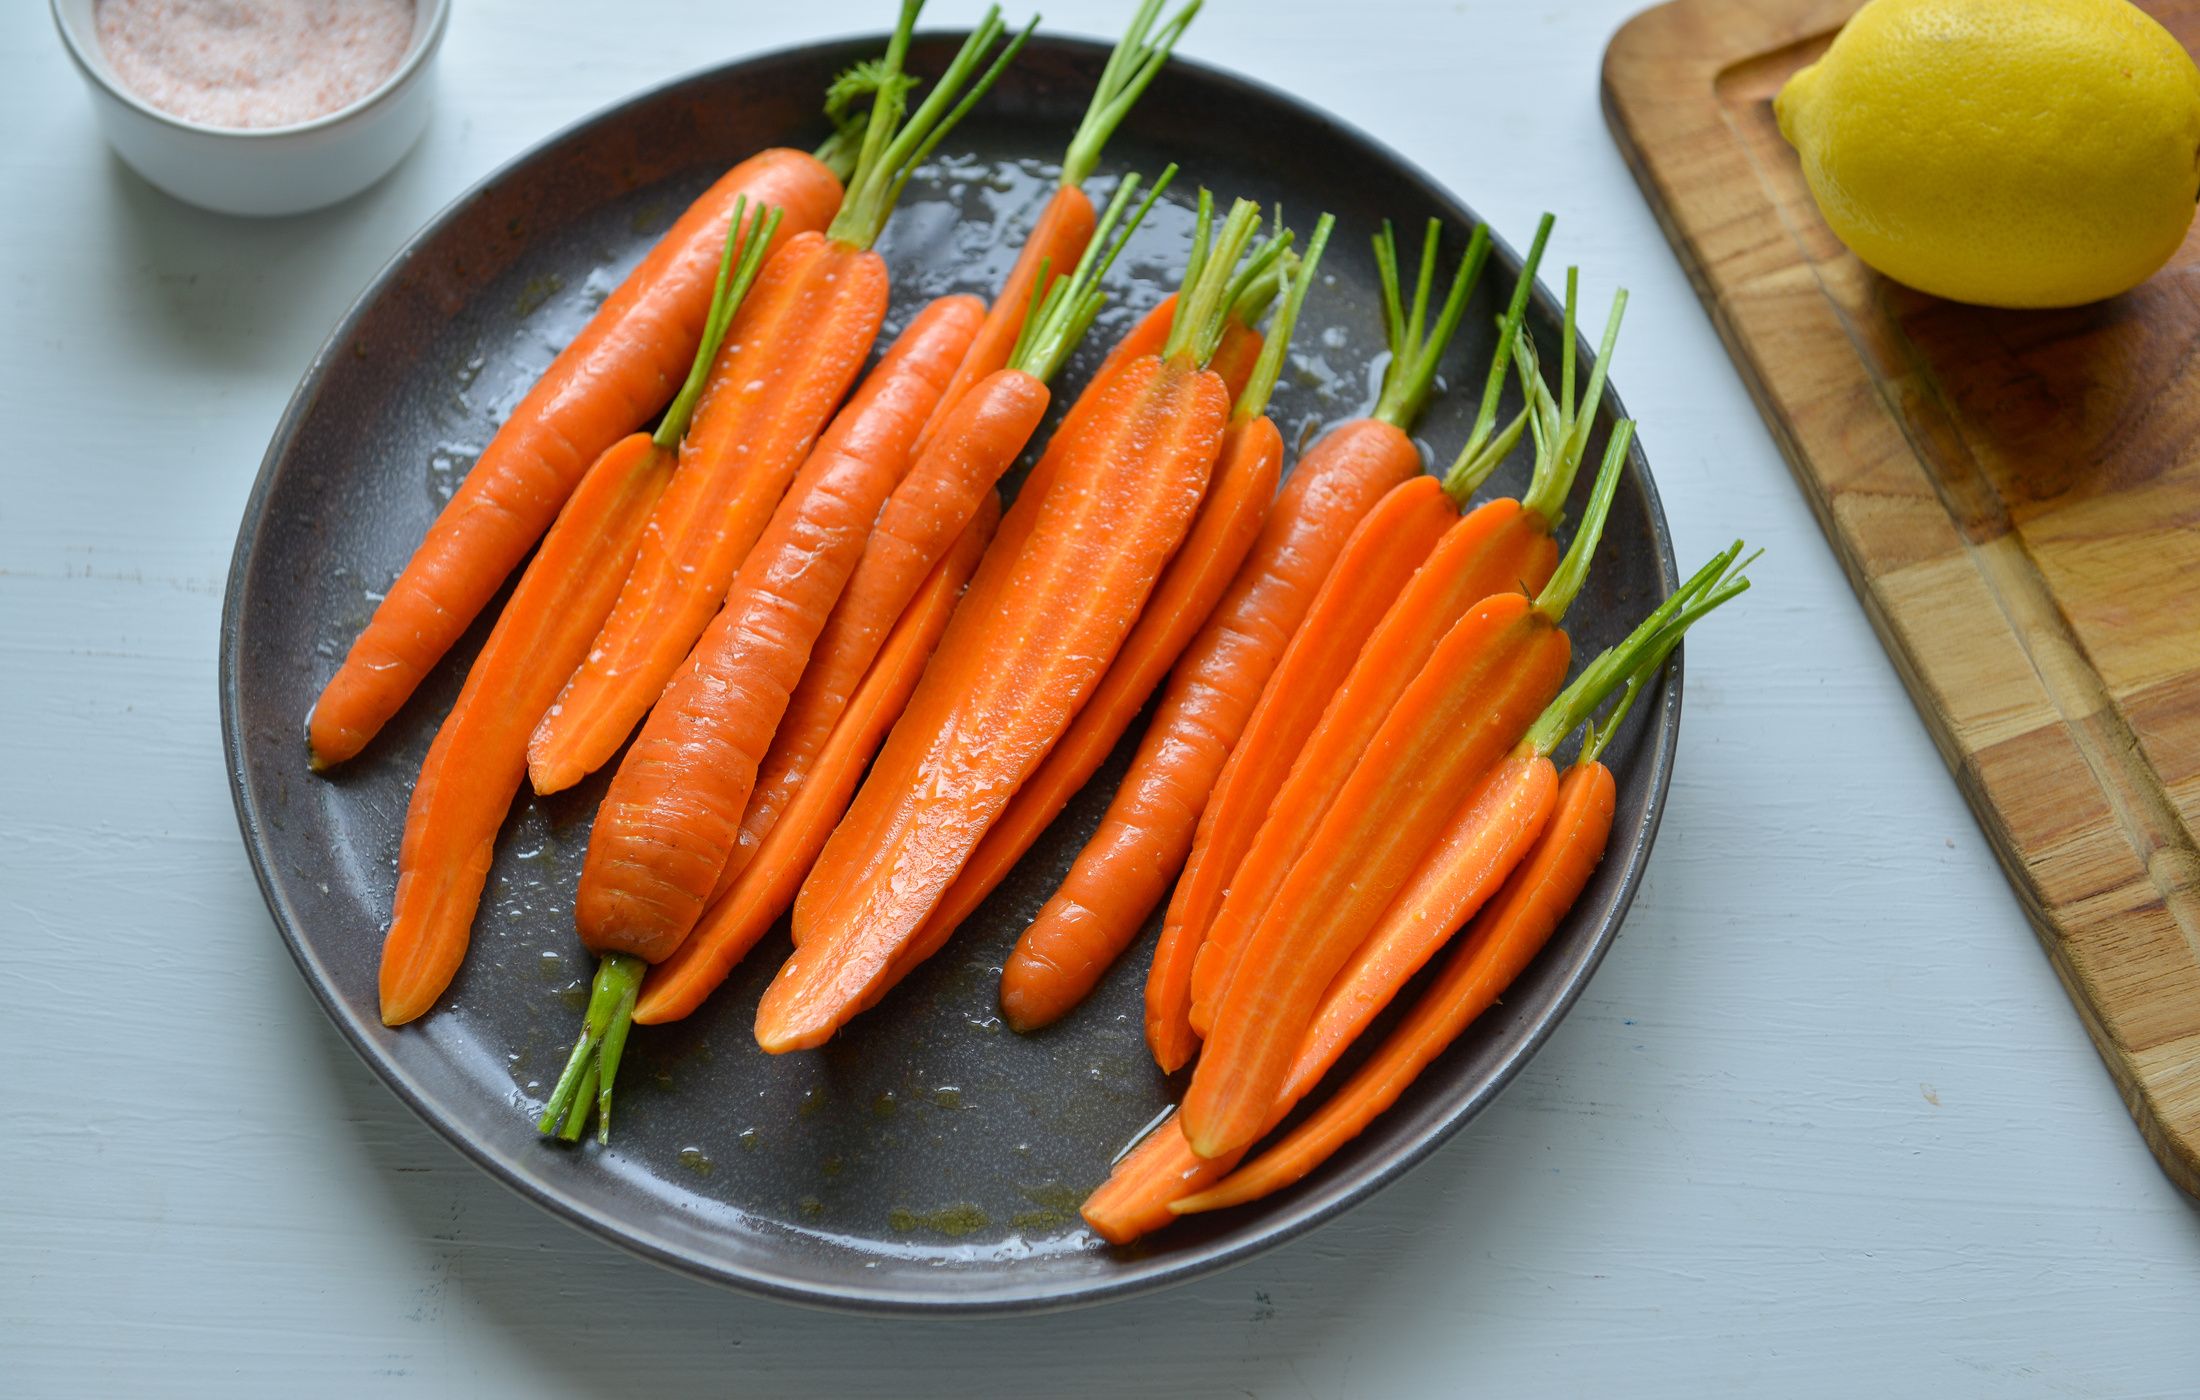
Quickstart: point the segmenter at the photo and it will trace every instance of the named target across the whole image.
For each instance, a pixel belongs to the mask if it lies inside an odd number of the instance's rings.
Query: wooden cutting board
[[[1635,17],[1610,43],[1603,72],[1609,123],[1992,844],[2150,1147],[2178,1185],[2200,1195],[2200,631],[2200,236],[2139,290],[2097,306],[2048,313],[1987,311],[1940,301],[1881,279],[1848,254],[1817,214],[1794,155],[1777,133],[1770,100],[1789,75],[1820,55],[1859,0],[1679,0]],[[2188,49],[2200,50],[2200,0],[2143,0]]]

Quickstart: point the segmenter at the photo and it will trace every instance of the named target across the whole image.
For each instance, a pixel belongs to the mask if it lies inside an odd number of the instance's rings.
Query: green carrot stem
[[[753,284],[781,220],[782,210],[773,206],[760,206],[749,221],[748,235],[742,243],[738,265],[734,261],[747,203],[746,196],[739,196],[733,211],[702,338],[689,374],[652,438],[660,449],[676,450],[690,423],[731,320]]]
[[[1290,283],[1247,384],[1233,408],[1233,421],[1249,422],[1264,415],[1284,362],[1299,312],[1312,285],[1324,249],[1334,227],[1334,216],[1325,213],[1318,220],[1306,251],[1290,275]],[[1281,240],[1271,239],[1272,246]]]
[[[1489,455],[1506,369],[1513,364],[1513,345],[1524,339],[1521,330],[1541,259],[1556,217],[1548,213],[1542,216],[1503,317],[1499,320],[1497,340],[1475,420],[1467,439],[1453,465],[1445,474],[1444,489],[1462,506],[1475,488],[1502,460],[1501,452],[1491,461]]]
[[[1135,212],[1124,222],[1123,213],[1135,197],[1141,183],[1137,174],[1126,175],[1109,201],[1075,269],[1069,276],[1050,279],[1044,263],[1035,284],[1034,301],[1007,364],[1045,382],[1057,374],[1108,299],[1099,284],[1177,173],[1173,163],[1164,170]],[[1118,221],[1123,221],[1119,234],[1114,232]]]
[[[1236,324],[1250,328],[1256,324],[1292,280],[1299,258],[1292,248],[1294,236],[1290,231],[1284,230],[1264,241],[1254,253],[1233,283],[1235,293],[1230,304],[1229,319]]]
[[[1554,624],[1561,621],[1582,586],[1608,516],[1634,432],[1634,421],[1622,419],[1614,425],[1586,513],[1572,542],[1553,575],[1535,601],[1535,609]]]
[[[1433,391],[1439,362],[1459,323],[1485,265],[1491,243],[1487,225],[1475,225],[1433,327],[1426,322],[1433,286],[1442,228],[1440,219],[1428,220],[1411,311],[1407,312],[1402,302],[1394,233],[1387,220],[1374,240],[1390,354],[1373,418],[1409,431]]]
[[[1204,368],[1218,347],[1228,319],[1230,289],[1239,261],[1259,228],[1260,208],[1255,202],[1238,198],[1218,229],[1213,226],[1211,197],[1203,190],[1195,239],[1169,336],[1160,355],[1165,360],[1188,354],[1194,364]]]
[[[1108,60],[1087,109],[1064,156],[1059,183],[1064,187],[1079,187],[1091,177],[1106,144],[1166,62],[1174,46],[1200,8],[1203,0],[1191,0],[1156,32],[1154,26],[1165,0],[1143,0]]]
[[[1029,27],[1011,41],[991,65],[973,81],[985,54],[1005,30],[997,6],[990,7],[923,101],[904,121],[908,91],[902,80],[911,32],[924,0],[903,0],[899,20],[879,69],[862,145],[841,208],[826,233],[834,240],[863,249],[873,245],[910,175],[944,136],[988,90],[1028,37]]]
[[[1538,377],[1539,400],[1545,429],[1539,434],[1536,470],[1522,501],[1524,508],[1537,512],[1546,522],[1557,523],[1582,463],[1628,297],[1624,288],[1616,293],[1589,380],[1578,407],[1574,400],[1577,334],[1575,316],[1578,292],[1578,269],[1568,269],[1560,392],[1554,400]]]
[[[867,98],[875,100],[881,89],[891,89],[894,101],[903,102],[919,80],[906,74],[887,74],[884,56],[861,61],[836,76],[827,91],[824,112],[836,130],[812,154],[828,167],[844,186],[853,175],[868,131],[867,115],[858,115],[852,110],[857,102]]]
[[[598,1140],[607,1141],[615,1073],[632,1020],[640,985],[649,964],[630,954],[610,953],[603,956],[593,982],[582,1031],[538,1122],[538,1131],[546,1136],[561,1135],[576,1141],[588,1114],[591,1093],[599,1115]]]
[[[1527,730],[1524,741],[1535,753],[1546,756],[1556,751],[1567,735],[1587,721],[1621,684],[1655,669],[1679,638],[1702,614],[1689,611],[1731,584],[1730,574],[1744,544],[1739,540],[1712,558],[1639,623],[1626,639],[1596,656]],[[1598,727],[1607,734],[1625,714],[1621,709]],[[1669,636],[1671,645],[1660,642]]]

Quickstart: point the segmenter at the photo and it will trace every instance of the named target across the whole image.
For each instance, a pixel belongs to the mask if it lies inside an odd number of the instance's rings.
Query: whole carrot
[[[1059,737],[1121,644],[1196,510],[1220,446],[1228,412],[1226,389],[1205,366],[1222,336],[1230,278],[1257,224],[1258,208],[1241,200],[1210,244],[1211,216],[1205,195],[1183,303],[1164,356],[1134,361],[1106,380],[1099,404],[1047,488],[1030,535],[992,588],[982,568],[928,672],[853,805],[818,860],[794,908],[801,941],[758,1008],[758,1042],[772,1053],[815,1046],[858,1010],[916,935],[986,830]]]
[[[1552,580],[1533,602],[1514,592],[1484,600],[1457,622],[1405,689],[1320,820],[1288,859],[1288,874],[1272,891],[1233,885],[1221,917],[1232,917],[1231,902],[1268,896],[1239,952],[1183,1104],[1184,1131],[1195,1152],[1206,1158],[1241,1148],[1257,1137],[1327,984],[1365,937],[1439,832],[1453,797],[1501,757],[1560,688],[1571,650],[1560,623],[1583,580],[1603,527],[1632,435],[1624,419],[1616,428],[1583,524]],[[1277,858],[1269,842],[1296,832],[1265,827],[1245,862],[1255,868]]]
[[[1188,536],[1098,689],[1053,751],[988,832],[931,919],[919,947],[942,940],[978,906],[1101,764],[1221,599],[1261,532],[1281,472],[1282,435],[1265,411],[1334,221],[1326,214],[1317,224],[1246,391],[1236,397],[1211,487]],[[1052,1022],[1083,997],[1126,944],[1104,927],[1035,923],[1019,940],[1003,970],[1000,994],[1004,1017],[1021,1032]]]
[[[702,337],[721,251],[736,203],[782,210],[777,241],[825,227],[841,204],[841,179],[825,162],[802,152],[775,148],[741,162],[703,193],[596,312],[507,417],[384,597],[318,698],[307,723],[311,762],[319,770],[351,758],[368,743],[491,599],[547,528],[588,468],[612,445],[639,428],[673,397]]]
[[[826,236],[792,240],[758,278],[759,299],[734,319],[675,479],[653,511],[640,554],[593,649],[530,742],[529,760],[538,788],[554,788],[609,756],[704,628],[813,438],[868,352],[885,310],[886,268],[872,247],[909,172],[984,92],[1024,42],[1019,35],[972,81],[1003,29],[996,8],[969,36],[923,103],[904,122],[902,65],[921,0],[906,0],[884,61],[848,198]],[[728,828],[745,801],[750,770],[713,768],[708,752],[682,752],[677,732],[633,751],[598,818],[575,909],[581,941],[602,958],[581,1036],[540,1123],[545,1134],[586,1117],[583,1078],[594,1087],[600,1141],[607,1138],[615,1073],[642,970],[678,947],[718,875],[727,842],[712,840],[714,818]],[[729,743],[762,749],[777,714],[727,706]],[[913,429],[883,430],[868,448],[844,441],[850,452],[898,462]],[[807,586],[783,577],[774,582],[768,560],[756,591]],[[820,573],[817,592],[838,588]]]
[[[1388,956],[1358,956],[1333,982],[1262,1130],[1264,1134],[1288,1116],[1324,1079],[1374,1015],[1412,976],[1419,964],[1404,957],[1403,939],[1426,940],[1432,950],[1505,881],[1550,826],[1550,808],[1556,805],[1556,778],[1546,804],[1524,805],[1508,800],[1501,767],[1462,807],[1451,828],[1423,859],[1411,885],[1394,901],[1362,955],[1393,934]],[[1644,621],[1626,641],[1602,655],[1540,716],[1523,743],[1555,746],[1550,730],[1574,726],[1609,695],[1615,680],[1626,679],[1627,694],[1583,748],[1592,759],[1618,728],[1639,690],[1657,671],[1691,623],[1748,587],[1746,579],[1725,578],[1740,550],[1739,544],[1711,561]],[[1243,1156],[1237,1151],[1206,1160],[1193,1153],[1177,1116],[1167,1117],[1118,1161],[1107,1182],[1088,1199],[1083,1212],[1094,1230],[1113,1243],[1126,1243],[1173,1220],[1177,1207],[1227,1178]],[[1464,824],[1477,816],[1487,825],[1471,840]],[[1409,931],[1414,924],[1438,924],[1438,929]]]
[[[655,701],[713,616],[798,468],[862,367],[887,312],[889,271],[873,246],[909,173],[984,92],[1024,40],[1017,36],[982,76],[978,67],[1002,30],[997,10],[989,11],[921,105],[903,121],[901,67],[920,0],[905,0],[846,199],[828,230],[791,239],[771,260],[729,334],[682,455],[682,469],[658,506],[645,545],[596,644],[530,742],[529,773],[537,792],[561,791],[611,759]]]
[[[755,857],[728,891],[715,900],[679,951],[648,972],[633,1017],[643,1025],[679,1020],[699,1006],[785,911],[854,791],[865,767],[904,708],[998,522],[999,507],[989,495],[946,557],[937,563],[877,653],[872,666],[850,696],[810,772],[778,821],[760,838]]]
[[[1165,0],[1142,0],[1124,34],[1113,49],[1063,159],[1058,181],[994,302],[985,323],[920,442],[920,449],[968,391],[1007,364],[1022,335],[1026,315],[1044,286],[1049,268],[1056,276],[1077,265],[1094,235],[1098,211],[1082,187],[1092,177],[1106,144],[1166,62],[1174,46],[1201,7],[1202,0],[1192,0],[1156,30]]]
[[[609,609],[656,501],[673,473],[676,450],[720,337],[763,260],[777,212],[771,210],[745,240],[739,237],[745,201],[737,200],[728,227],[714,295],[689,379],[654,435],[633,433],[602,453],[563,507],[471,667],[458,699],[440,726],[413,789],[400,853],[391,927],[384,939],[379,991],[383,1021],[395,1027],[425,1014],[444,991],[462,963],[500,826],[524,777],[526,736],[555,695],[557,677],[578,663]]]
[[[1274,585],[1246,588],[1240,629],[1214,635],[1168,699],[1123,790],[1133,803],[1153,791],[1157,835],[1146,839],[1147,819],[1126,810],[1124,836],[1107,820],[1102,834],[1142,855],[1152,849],[1161,881],[1183,865],[1146,983],[1146,1034],[1160,1066],[1171,1073],[1189,1061],[1198,1043],[1193,1018],[1195,969],[1231,879],[1304,744],[1364,642],[1454,518],[1441,485],[1422,473],[1419,452],[1407,432],[1433,390],[1438,363],[1487,260],[1487,227],[1476,227],[1435,321],[1429,321],[1441,225],[1431,222],[1410,307],[1402,294],[1389,230],[1375,241],[1391,355],[1375,414],[1339,427],[1319,443],[1293,476],[1320,485],[1303,500],[1303,526],[1278,542],[1268,570]],[[1122,918],[1142,922],[1160,893],[1152,879]],[[1079,890],[1103,887],[1104,868],[1076,879]],[[1532,287],[1540,233],[1519,284]],[[1484,416],[1494,415],[1495,390],[1485,388]]]

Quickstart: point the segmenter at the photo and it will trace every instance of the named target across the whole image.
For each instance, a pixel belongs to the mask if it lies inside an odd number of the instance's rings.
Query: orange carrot
[[[1273,640],[1228,657],[1233,668],[1195,677],[1183,711],[1148,749],[1156,755],[1173,751],[1188,768],[1184,809],[1198,814],[1187,844],[1181,816],[1169,826],[1162,879],[1180,862],[1184,873],[1171,900],[1146,985],[1146,1034],[1158,1063],[1170,1073],[1189,1061],[1196,1046],[1193,982],[1201,951],[1236,869],[1298,754],[1363,642],[1453,518],[1440,484],[1422,475],[1419,452],[1407,432],[1433,391],[1437,367],[1487,258],[1489,232],[1477,226],[1433,324],[1429,318],[1440,226],[1431,224],[1410,311],[1397,288],[1394,251],[1387,233],[1376,241],[1391,354],[1375,414],[1341,426],[1315,446],[1298,474],[1334,475],[1349,489],[1311,497],[1308,526],[1326,560],[1292,579],[1281,595],[1293,612]],[[1123,790],[1135,796],[1152,780],[1145,769],[1137,769]],[[1149,894],[1132,907],[1141,921],[1155,900]],[[1393,487],[1378,503],[1369,492]],[[1219,727],[1208,737],[1209,712]]]
[[[858,1009],[920,929],[987,829],[1067,727],[1123,641],[1163,568],[1188,529],[1220,447],[1229,407],[1221,380],[1203,367],[1220,341],[1231,276],[1257,224],[1258,207],[1240,200],[1210,247],[1211,209],[1204,193],[1186,296],[1163,357],[1132,362],[1106,381],[1090,425],[1062,460],[1030,534],[996,594],[979,578],[863,789],[812,871],[794,908],[802,939],[758,1008],[758,1043],[773,1053],[818,1045]]]
[[[790,905],[800,884],[853,793],[867,763],[906,704],[999,520],[999,504],[990,496],[947,555],[935,565],[852,694],[810,772],[781,817],[761,839],[755,859],[724,896],[715,901],[680,949],[648,974],[633,1014],[638,1024],[654,1024],[681,1019],[701,1004]]]
[[[725,604],[651,712],[598,810],[580,884],[577,917],[582,929],[617,930],[623,946],[651,960],[650,947],[677,945],[711,894],[748,797],[747,784],[885,500],[907,462],[908,449],[977,327],[983,307],[972,297],[938,299],[911,324],[818,442],[737,576]]]
[[[1201,0],[1193,0],[1155,31],[1164,0],[1143,0],[1112,52],[1063,160],[1057,184],[1028,237],[966,359],[920,440],[919,452],[967,391],[1006,365],[1022,334],[1025,317],[1050,269],[1056,276],[1077,265],[1095,233],[1097,210],[1081,187],[1092,176],[1106,143],[1166,61],[1174,45],[1200,7]]]
[[[538,793],[562,791],[611,759],[652,705],[714,615],[798,468],[861,369],[887,312],[888,272],[874,245],[907,173],[984,90],[1022,40],[1013,41],[989,72],[970,83],[985,50],[1002,31],[997,14],[990,13],[906,124],[902,123],[900,68],[917,0],[904,0],[903,21],[884,65],[888,77],[876,98],[847,199],[828,231],[795,237],[773,257],[731,330],[683,453],[681,470],[659,506],[642,550],[601,635],[530,743],[530,777]],[[950,110],[966,82],[971,92]]]
[[[524,777],[526,734],[554,698],[557,677],[578,663],[610,607],[655,503],[673,474],[677,446],[722,333],[763,260],[776,211],[769,211],[756,236],[737,235],[746,201],[735,201],[713,298],[689,379],[654,436],[634,433],[604,451],[566,502],[473,663],[455,706],[440,725],[413,791],[401,848],[391,927],[384,940],[379,993],[384,1024],[397,1026],[424,1014],[447,987],[463,959],[500,826]],[[735,267],[736,241],[746,244]]]
[[[902,65],[921,0],[905,0],[878,82],[849,196],[826,236],[797,238],[773,258],[760,280],[761,299],[735,319],[678,475],[653,514],[640,556],[593,650],[531,742],[529,760],[539,788],[569,781],[609,756],[706,625],[795,467],[867,354],[885,310],[886,268],[872,247],[909,173],[996,79],[1030,32],[1015,37],[975,82],[983,57],[1003,32],[997,9],[990,10],[921,105],[904,122]],[[679,946],[719,874],[760,753],[779,717],[776,703],[747,706],[705,677],[624,765],[596,825],[575,911],[582,942],[603,957],[579,1039],[538,1126],[547,1134],[580,1125],[589,1104],[574,1100],[585,1077],[594,1087],[599,1140],[607,1140],[615,1074],[643,970]],[[791,589],[815,594],[796,607],[823,616],[844,577],[783,570],[783,551],[761,564],[751,597]],[[858,470],[895,474],[917,420],[865,444],[844,442],[850,454],[888,464]],[[788,687],[792,635],[744,683]],[[714,659],[735,658],[764,624],[753,616],[730,622]],[[729,751],[749,755],[746,763],[717,764]],[[686,721],[696,721],[707,734],[680,732]]]
[[[1233,885],[1220,918],[1244,918],[1230,907],[1242,898],[1261,901],[1216,1009],[1211,1033],[1183,1102],[1184,1133],[1197,1155],[1210,1158],[1245,1147],[1261,1132],[1327,984],[1364,939],[1442,829],[1448,802],[1496,761],[1559,690],[1571,648],[1560,624],[1584,577],[1616,489],[1632,430],[1625,420],[1615,429],[1583,524],[1552,580],[1533,602],[1514,592],[1484,600],[1457,622],[1399,697],[1316,826],[1297,845],[1286,875],[1272,890]],[[1242,868],[1261,869],[1277,860],[1276,841],[1296,837],[1295,827],[1265,824]],[[1289,782],[1278,806],[1292,798]]]
[[[307,724],[313,767],[323,769],[356,755],[404,703],[420,681],[472,622],[542,535],[590,465],[669,402],[703,335],[715,274],[736,202],[782,210],[778,239],[823,228],[840,206],[841,182],[827,165],[800,151],[773,149],[746,160],[721,177],[688,209],[558,356],[498,430],[387,593],[316,702]]]
[[[1284,445],[1265,408],[1287,353],[1292,329],[1334,222],[1325,214],[1297,268],[1248,389],[1237,397],[1209,491],[1189,534],[1098,689],[1053,751],[988,832],[934,914],[917,947],[936,946],[978,906],[1100,765],[1221,599],[1261,532],[1280,472]],[[1051,1022],[1082,998],[1124,946],[1119,942],[1090,940],[1088,927],[1057,936],[1052,925],[1035,925],[1020,939],[1002,973],[1001,1002],[1007,1022],[1020,1032]]]
[[[1379,1008],[1419,969],[1406,941],[1421,940],[1433,952],[1515,869],[1501,858],[1485,860],[1493,849],[1527,846],[1518,833],[1490,829],[1469,840],[1463,825],[1476,812],[1498,826],[1533,827],[1536,837],[1548,829],[1549,811],[1504,800],[1500,775],[1517,766],[1508,762],[1469,801],[1385,915],[1383,926],[1326,991],[1322,1009],[1295,1059],[1283,1091],[1268,1113],[1263,1135],[1279,1123],[1322,1081]],[[1546,752],[1608,696],[1616,679],[1627,680],[1626,696],[1584,743],[1584,756],[1594,759],[1690,625],[1748,587],[1747,580],[1725,578],[1740,551],[1739,544],[1713,559],[1639,626],[1627,641],[1601,655],[1538,719],[1522,746]],[[1210,1160],[1194,1155],[1176,1116],[1169,1117],[1126,1153],[1083,1209],[1089,1223],[1110,1242],[1125,1243],[1172,1221],[1177,1204],[1227,1178],[1243,1154],[1232,1152]],[[1441,924],[1437,930],[1409,931],[1414,924]],[[1369,953],[1387,941],[1383,955]]]
[[[1336,615],[1350,619],[1344,634],[1323,640],[1322,628],[1338,625],[1328,616],[1311,618],[1289,668],[1279,672],[1274,685],[1299,697],[1295,706],[1244,744],[1243,779],[1232,778],[1226,801],[1219,799],[1209,844],[1215,858],[1201,860],[1198,885],[1184,900],[1183,940],[1198,932],[1201,944],[1192,962],[1188,1019],[1192,1032],[1204,1035],[1253,918],[1258,916],[1391,707],[1448,630],[1467,609],[1499,590],[1542,587],[1556,565],[1556,550],[1545,531],[1523,525],[1517,502],[1491,502],[1451,525],[1401,588],[1378,575],[1338,570],[1339,588],[1353,594],[1354,607],[1338,599]],[[1546,217],[1516,285],[1471,443],[1491,427],[1512,335],[1524,310],[1550,221]],[[1507,443],[1480,456],[1481,466],[1436,488],[1432,478],[1417,478],[1396,491],[1445,510],[1468,497],[1511,445]],[[1403,309],[1392,236],[1387,226],[1375,242],[1390,323],[1412,325]],[[1430,222],[1415,303],[1425,301],[1440,225]],[[1411,545],[1375,536],[1358,541],[1361,548],[1385,554]],[[1311,670],[1311,661],[1349,655],[1344,672]],[[1258,838],[1270,858],[1249,865],[1244,858]],[[1369,627],[1362,617],[1380,606],[1379,621]],[[1319,711],[1319,723],[1301,728],[1309,711]],[[1486,252],[1486,231],[1475,243]]]

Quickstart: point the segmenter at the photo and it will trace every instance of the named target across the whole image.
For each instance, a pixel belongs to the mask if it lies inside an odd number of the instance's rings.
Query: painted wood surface
[[[2150,1145],[2173,1180],[2200,1193],[2200,790],[2200,402],[2187,370],[2200,341],[2200,238],[2140,289],[2102,304],[2056,312],[1989,312],[1914,293],[1864,268],[1819,219],[1797,162],[1774,125],[1770,99],[1793,71],[1816,58],[1854,6],[1853,0],[1681,0],[1636,18],[1612,42],[1603,79],[1614,130],[1744,373]],[[2189,47],[2200,42],[2200,3],[2149,0],[2147,8]]]
[[[237,223],[176,206],[109,156],[39,4],[0,5],[0,132],[0,238],[0,408],[9,426],[0,513],[0,887],[15,1075],[0,1111],[0,1395],[98,1395],[1133,1395],[2130,1396],[2190,1393],[2200,1220],[2143,1151],[1964,805],[1598,116],[1597,60],[1634,0],[1532,6],[1428,0],[1340,9],[1314,0],[1211,0],[1187,47],[1301,94],[1394,143],[1519,238],[1547,206],[1561,217],[1552,258],[1582,262],[1589,306],[1623,283],[1635,294],[1615,376],[1643,431],[1684,557],[1699,558],[1738,532],[1769,548],[1754,593],[1691,643],[1689,697],[1672,800],[1642,898],[1585,998],[1517,1084],[1461,1138],[1380,1199],[1291,1247],[1184,1290],[1079,1314],[949,1326],[852,1320],[750,1301],[638,1263],[513,1198],[435,1139],[342,1048],[279,946],[245,864],[221,771],[215,716],[215,619],[238,514],[277,413],[327,327],[408,233],[478,176],[558,127],[680,67],[879,24],[881,0],[766,7],[697,0],[588,0],[465,0],[454,16],[430,135],[389,181],[341,209],[280,224]],[[1122,0],[1062,0],[1049,25],[1098,34],[1120,23]],[[934,0],[935,23],[969,23],[978,0]]]

